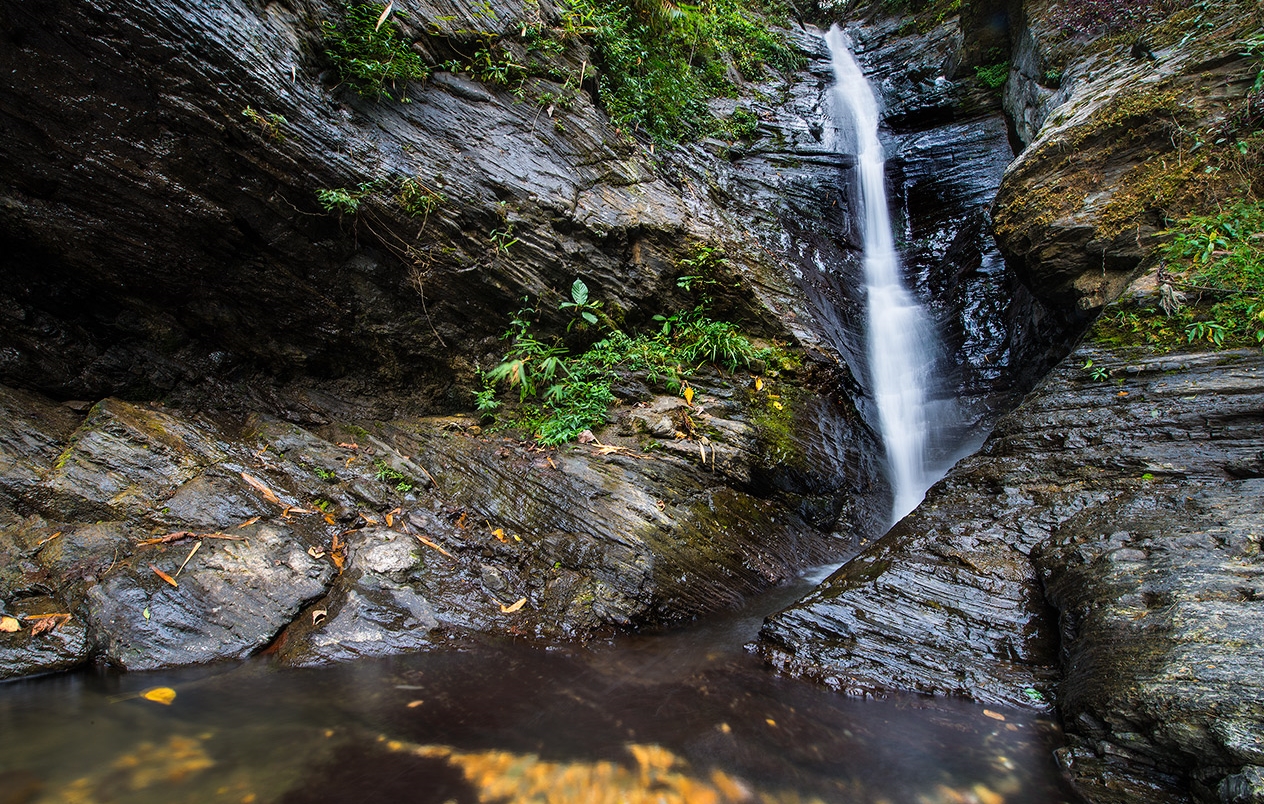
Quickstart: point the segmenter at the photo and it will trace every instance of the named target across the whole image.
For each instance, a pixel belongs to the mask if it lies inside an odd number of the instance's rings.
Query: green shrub
[[[773,349],[757,349],[732,323],[711,320],[701,306],[666,318],[654,317],[664,323],[655,331],[632,336],[612,327],[607,335],[575,357],[557,339],[543,341],[533,334],[530,319],[535,311],[528,307],[518,311],[503,338],[512,342],[501,363],[482,374],[482,389],[475,394],[478,410],[488,414],[501,406],[495,395],[500,386],[517,391],[519,406],[513,421],[548,445],[561,444],[602,423],[615,399],[610,386],[620,372],[644,374],[648,383],[662,385],[670,393],[680,392],[696,369],[708,364],[733,369],[776,356]],[[585,292],[572,288],[572,301],[563,303],[565,309],[596,309]]]
[[[351,85],[362,95],[375,98],[392,97],[386,86],[396,89],[411,80],[421,80],[428,76],[429,70],[401,34],[395,21],[384,15],[387,6],[375,3],[345,2],[341,21],[323,23],[326,53],[343,80]]]
[[[975,68],[976,77],[982,84],[990,89],[998,89],[1006,83],[1010,69],[1010,61],[1005,61],[999,63]]]
[[[736,0],[713,0],[696,6],[652,0],[570,0],[565,23],[570,30],[593,36],[599,71],[598,83],[602,102],[615,124],[643,131],[655,140],[663,143],[696,138],[714,130],[715,124],[706,102],[712,97],[735,94],[736,89],[727,71],[730,63],[746,81],[761,79],[767,66],[786,71],[800,68],[802,60],[770,26],[768,9],[754,9]]]

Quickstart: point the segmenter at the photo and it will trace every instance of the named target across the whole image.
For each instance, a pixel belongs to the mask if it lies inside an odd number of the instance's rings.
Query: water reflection
[[[1022,713],[910,697],[876,701],[855,700],[772,675],[741,647],[757,631],[760,615],[780,603],[775,598],[684,632],[624,639],[598,646],[543,649],[509,643],[314,669],[280,669],[260,660],[229,668],[123,675],[84,673],[0,686],[0,804],[23,802],[280,802],[649,802],[1047,802],[1074,801],[1049,756],[1056,735],[1051,724]],[[146,689],[166,686],[178,693],[169,707],[137,696]]]

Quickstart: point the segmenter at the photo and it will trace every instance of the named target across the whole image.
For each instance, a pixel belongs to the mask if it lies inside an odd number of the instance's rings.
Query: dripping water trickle
[[[943,467],[933,466],[928,457],[932,426],[928,402],[931,378],[939,349],[928,313],[904,285],[885,192],[884,153],[878,136],[879,110],[875,95],[851,53],[848,38],[836,25],[826,35],[835,74],[834,100],[841,147],[854,148],[863,244],[863,265],[866,290],[866,345],[871,392],[875,401],[893,495],[892,521],[898,521],[921,501],[927,489],[943,474]]]

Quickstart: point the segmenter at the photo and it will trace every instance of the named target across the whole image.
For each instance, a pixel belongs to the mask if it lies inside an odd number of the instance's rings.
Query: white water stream
[[[928,412],[928,389],[938,350],[934,331],[927,313],[904,285],[893,236],[885,188],[883,149],[878,137],[879,111],[875,95],[851,53],[848,38],[836,25],[825,35],[832,58],[835,80],[836,120],[841,137],[839,148],[855,148],[863,242],[863,263],[866,288],[866,343],[870,378],[893,491],[892,523],[899,520],[922,500],[927,489],[944,473],[940,467],[932,467],[928,457],[931,421]]]

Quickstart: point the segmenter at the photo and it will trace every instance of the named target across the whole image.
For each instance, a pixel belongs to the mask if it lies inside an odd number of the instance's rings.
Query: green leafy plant
[[[512,419],[519,427],[534,433],[544,445],[561,444],[602,423],[614,401],[612,382],[622,373],[642,373],[650,384],[661,384],[671,393],[681,392],[695,370],[706,363],[733,369],[777,356],[774,348],[758,349],[730,323],[711,320],[702,305],[693,310],[655,319],[667,322],[656,331],[632,336],[612,326],[607,335],[576,357],[557,339],[543,340],[534,335],[530,307],[519,309],[503,337],[512,343],[500,365],[482,373],[482,389],[474,393],[478,410],[489,414],[502,405],[496,398],[498,387],[517,391],[518,406]],[[581,313],[598,309],[599,303],[588,299],[586,284],[581,290],[572,284],[572,301],[563,303],[564,309],[581,311],[576,318],[587,321]]]
[[[258,111],[248,104],[242,111],[242,115],[257,127],[263,136],[275,142],[281,142],[286,139],[281,127],[288,121],[282,115],[273,113],[267,114]]]
[[[1081,367],[1082,370],[1088,373],[1091,378],[1096,381],[1108,381],[1110,378],[1110,373],[1108,369],[1094,364],[1091,359],[1087,359]]]
[[[404,493],[412,490],[415,482],[409,476],[395,469],[383,460],[379,458],[375,463],[375,479],[393,486],[397,492]]]
[[[430,71],[402,35],[390,12],[401,16],[403,12],[382,4],[359,2],[345,2],[340,20],[323,22],[326,54],[344,81],[351,85],[360,95],[376,98],[393,98],[387,88],[396,89],[409,81],[425,79]],[[402,91],[401,99],[407,100]]]
[[[318,201],[327,212],[336,213],[343,215],[354,215],[358,211],[360,203],[360,195],[351,192],[344,188],[319,189],[316,193]]]
[[[990,89],[998,89],[1005,84],[1008,79],[1010,68],[1010,61],[1005,61],[993,64],[975,67],[976,78],[985,86]]]
[[[519,239],[514,236],[514,224],[508,223],[502,228],[493,229],[489,235],[493,252],[498,255],[508,253],[511,247],[518,243]]]
[[[586,284],[582,280],[577,278],[570,288],[571,301],[563,301],[558,308],[563,311],[572,310],[573,317],[567,326],[568,333],[579,320],[589,325],[595,325],[599,322],[598,314],[603,303],[599,301],[589,302],[589,290]]]
[[[1179,281],[1185,296],[1193,295],[1204,303],[1182,311],[1188,316],[1205,311],[1205,318],[1185,322],[1186,342],[1204,341],[1217,346],[1264,343],[1264,202],[1239,201],[1211,215],[1193,216],[1179,221],[1172,229],[1173,238],[1164,249],[1164,258],[1168,265],[1183,269],[1184,279]]]
[[[416,178],[404,178],[400,183],[395,195],[395,200],[408,214],[414,217],[427,217],[438,209],[446,200],[445,196],[441,193],[428,187]]]

